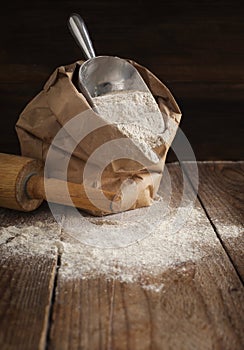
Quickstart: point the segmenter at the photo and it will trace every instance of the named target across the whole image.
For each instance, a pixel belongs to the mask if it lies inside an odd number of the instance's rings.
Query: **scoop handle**
[[[79,46],[82,50],[86,60],[96,57],[95,53],[88,31],[84,22],[84,21],[79,14],[74,13],[69,16],[68,21],[68,26],[71,33]]]

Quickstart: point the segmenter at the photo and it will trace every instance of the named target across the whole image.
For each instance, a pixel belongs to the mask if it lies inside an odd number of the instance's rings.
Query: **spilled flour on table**
[[[221,236],[227,238],[225,239],[232,238],[236,238],[242,235],[243,237],[244,233],[244,225],[229,225],[231,224],[227,225],[222,223],[218,220],[216,219],[214,219],[214,224],[219,232],[221,232]]]
[[[118,248],[101,248],[82,243],[61,229],[56,222],[45,224],[45,222],[38,221],[31,225],[20,224],[19,226],[10,226],[1,228],[0,232],[1,254],[6,258],[13,255],[27,256],[32,255],[47,255],[61,253],[61,266],[59,270],[59,277],[65,279],[83,278],[82,279],[104,276],[109,279],[113,278],[126,282],[135,282],[143,276],[155,276],[170,268],[190,261],[194,262],[212,253],[210,251],[219,248],[219,241],[213,231],[202,210],[194,208],[187,221],[176,233],[172,229],[175,217],[174,212],[169,212],[163,219],[155,218],[161,220],[159,225],[147,236],[127,246]],[[117,213],[114,217],[114,225],[108,224],[105,217],[103,225],[112,233],[115,226],[126,225],[125,221],[120,223],[121,217],[116,218]],[[150,283],[141,286],[147,290],[158,292],[163,289],[163,285]],[[97,219],[100,223],[93,223],[94,229],[100,230],[103,218],[87,217],[93,221]],[[189,207],[181,208],[182,215],[187,215]],[[128,233],[130,230],[130,224],[127,225]],[[143,224],[143,216],[139,217]],[[101,233],[100,240],[104,237]],[[129,211],[127,215],[131,215]]]
[[[109,278],[116,278],[122,281],[132,282],[138,279],[142,275],[157,275],[168,268],[189,261],[195,261],[208,254],[208,250],[206,247],[218,245],[219,241],[213,233],[210,224],[206,220],[204,213],[194,208],[188,220],[181,228],[178,232],[173,232],[172,228],[174,224],[175,216],[173,213],[167,215],[156,228],[153,222],[155,230],[140,240],[135,241],[131,244],[127,246],[118,248],[99,248],[87,245],[75,244],[75,240],[71,237],[67,237],[63,243],[64,256],[62,274],[65,278],[80,277],[85,278],[96,275],[105,275]],[[187,215],[189,208],[180,208]],[[134,229],[132,224],[131,233],[133,235]],[[130,224],[127,228],[129,234],[130,228]],[[141,217],[142,225],[144,219]],[[120,241],[123,242],[123,236]],[[148,285],[144,288],[150,288]],[[123,222],[122,225],[127,225]],[[161,285],[156,288],[161,288]]]
[[[59,242],[59,238],[57,234],[58,230],[60,231],[57,223],[49,224],[48,225],[44,222],[40,221],[36,221],[34,225],[27,225],[23,224],[16,226],[12,226],[4,227],[0,228],[0,243],[1,251],[5,256],[16,255],[30,256],[41,255],[50,255],[56,254]]]

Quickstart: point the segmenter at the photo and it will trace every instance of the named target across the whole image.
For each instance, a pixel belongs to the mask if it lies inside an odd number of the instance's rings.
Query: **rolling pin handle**
[[[33,173],[42,175],[43,170],[43,166],[42,162],[37,160],[25,157],[7,154],[0,153],[0,207],[4,207],[21,211],[32,211],[38,208],[44,199],[32,197],[28,194],[27,196],[27,185],[32,176],[33,178]],[[29,177],[31,173],[32,175]]]

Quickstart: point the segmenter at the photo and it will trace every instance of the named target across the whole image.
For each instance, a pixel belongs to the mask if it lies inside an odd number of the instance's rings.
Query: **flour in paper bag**
[[[150,92],[134,91],[116,91],[111,93],[93,98],[93,101],[101,117],[108,122],[116,125],[120,132],[132,140],[148,159],[156,163],[158,162],[158,157],[152,149],[162,144],[162,135],[165,129],[165,125],[163,117],[154,98]]]

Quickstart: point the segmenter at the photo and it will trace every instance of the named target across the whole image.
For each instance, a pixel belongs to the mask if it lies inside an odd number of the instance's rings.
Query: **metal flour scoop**
[[[131,90],[151,93],[144,81],[135,67],[125,60],[117,57],[109,56],[95,56],[95,52],[83,19],[77,14],[72,14],[68,20],[68,25],[71,33],[82,50],[84,55],[87,60],[81,65],[79,72],[79,87],[82,93],[84,94],[92,108],[96,111],[92,98],[106,94],[115,91]],[[161,113],[159,109],[157,110]]]

